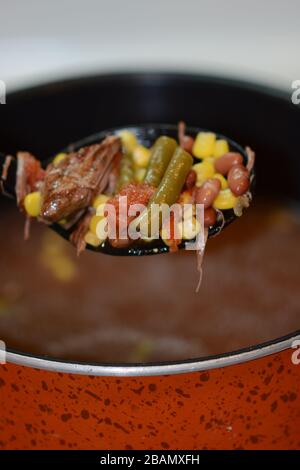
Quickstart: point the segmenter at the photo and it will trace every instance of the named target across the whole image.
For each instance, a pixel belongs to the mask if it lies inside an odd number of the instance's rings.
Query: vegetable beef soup
[[[23,220],[13,203],[1,200],[0,260],[0,338],[5,341],[8,348],[24,352],[72,360],[115,363],[179,360],[227,352],[285,335],[298,328],[300,307],[299,285],[300,263],[300,220],[296,211],[271,201],[256,199],[244,216],[219,236],[208,241],[203,264],[203,278],[200,291],[196,293],[197,274],[195,252],[182,251],[175,255],[170,254],[144,257],[115,257],[85,252],[78,257],[73,246],[48,228],[37,223],[32,224],[30,240],[23,242]]]

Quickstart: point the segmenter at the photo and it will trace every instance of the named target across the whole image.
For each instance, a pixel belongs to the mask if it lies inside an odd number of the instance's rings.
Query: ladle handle
[[[6,196],[15,198],[16,196],[15,190],[16,178],[17,163],[15,158],[6,155],[0,152],[0,193]]]

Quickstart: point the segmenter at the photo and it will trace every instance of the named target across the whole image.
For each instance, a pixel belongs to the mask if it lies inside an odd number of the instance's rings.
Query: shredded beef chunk
[[[121,150],[121,140],[116,136],[109,136],[101,143],[82,148],[79,151],[68,154],[57,166],[49,165],[47,169],[44,181],[43,196],[43,203],[41,213],[41,217],[47,221],[52,222],[56,222],[67,217],[76,212],[89,206],[94,196],[102,192],[108,184],[109,173],[115,159]]]
[[[45,175],[45,171],[41,167],[40,161],[36,159],[33,155],[28,152],[18,152],[17,157],[17,166],[16,185],[16,189],[17,203],[19,207],[22,206],[22,203],[26,195],[31,192],[40,189]]]
[[[2,169],[1,180],[5,181],[7,178],[8,173],[9,169],[10,166],[13,159],[13,157],[9,155],[8,154],[5,158],[5,160]]]
[[[79,221],[76,227],[73,231],[70,236],[70,240],[72,244],[76,247],[77,253],[79,256],[81,252],[85,250],[86,247],[85,236],[89,229],[90,220],[94,214],[93,210],[89,209]]]

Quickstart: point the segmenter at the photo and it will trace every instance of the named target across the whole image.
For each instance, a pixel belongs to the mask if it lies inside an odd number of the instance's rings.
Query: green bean
[[[145,222],[145,217],[148,217],[148,235],[151,230],[151,208],[152,204],[162,205],[163,204],[170,206],[175,203],[178,199],[185,182],[188,173],[193,163],[193,159],[191,155],[185,151],[181,147],[177,147],[171,160],[159,185],[159,186],[149,202],[147,210],[140,217],[141,228]],[[161,214],[159,210],[158,214],[160,218],[159,225],[161,229]]]
[[[150,201],[150,203],[162,204],[164,203],[170,206],[178,200],[181,191],[183,187],[188,173],[193,163],[193,159],[191,155],[180,147],[177,147],[161,181],[159,186]]]
[[[155,187],[158,187],[175,150],[177,146],[177,142],[173,139],[169,137],[165,136],[160,136],[156,141],[153,147],[150,158],[145,177],[144,182],[149,184]]]
[[[120,163],[120,168],[119,177],[117,183],[117,192],[121,190],[124,186],[134,181],[134,177],[133,164],[131,154],[126,152],[122,157]]]

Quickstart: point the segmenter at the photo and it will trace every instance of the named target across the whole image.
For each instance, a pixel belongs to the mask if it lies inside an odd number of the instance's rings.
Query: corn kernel
[[[192,218],[196,211],[196,207],[195,204],[191,204],[191,202],[190,202],[183,205],[182,209],[182,214],[183,220],[187,220]]]
[[[226,178],[221,174],[219,173],[215,173],[213,176],[213,178],[218,179],[221,183],[221,189],[223,190],[227,188],[228,188],[228,182]]]
[[[182,238],[182,225],[181,223],[177,224],[177,225],[175,233],[174,233],[172,238],[170,238],[170,231],[167,223],[165,226],[163,226],[160,232],[160,236],[163,241],[166,245],[170,247],[171,246],[174,244],[174,239],[179,240],[183,239]],[[171,231],[173,231],[172,228],[171,226]]]
[[[34,217],[38,217],[40,213],[41,209],[42,201],[42,197],[40,192],[37,191],[35,192],[30,193],[25,197],[24,202],[24,206],[26,211],[29,216]]]
[[[229,188],[226,189],[222,190],[221,190],[215,200],[214,199],[213,207],[217,209],[223,210],[230,209],[234,208],[238,201],[238,198],[233,194]]]
[[[102,203],[97,206],[96,215],[102,218],[106,216],[107,214],[107,204],[108,203],[104,202]]]
[[[102,215],[95,215],[91,218],[89,226],[89,231],[101,241],[101,243],[106,239],[108,235],[106,230],[105,229],[107,225],[107,218]],[[101,225],[100,224],[99,226],[100,222],[102,222]]]
[[[76,274],[76,268],[72,260],[68,258],[69,257],[63,255],[59,258],[55,258],[51,260],[50,265],[51,263],[51,269],[53,276],[57,278],[60,281],[64,282],[68,282],[72,281]]]
[[[97,226],[99,222],[103,219],[103,216],[95,215],[91,218],[90,222],[89,227],[90,232],[96,236],[97,234]]]
[[[186,204],[191,204],[193,198],[192,195],[190,191],[184,191],[180,194],[179,199],[179,203],[183,205]]]
[[[58,153],[54,158],[52,163],[53,163],[54,166],[56,166],[63,160],[64,160],[67,155],[66,153]]]
[[[98,239],[102,241],[101,242],[105,241],[108,236],[108,221],[106,217],[101,217],[101,218],[100,222],[99,220],[96,226],[96,234]]]
[[[98,194],[93,201],[93,206],[96,210],[100,204],[106,203],[109,199],[109,197],[107,195],[103,194]]]
[[[95,234],[90,231],[89,230],[85,236],[85,241],[86,243],[95,247],[98,247],[102,242]]]
[[[209,162],[213,164],[214,164],[215,160],[216,160],[215,157],[207,157],[206,159],[205,157],[205,162]]]
[[[145,176],[146,172],[146,168],[137,168],[135,171],[135,178],[136,182],[141,183],[144,181]]]
[[[214,133],[208,132],[201,132],[199,133],[198,133],[194,142],[193,148],[192,151],[193,155],[198,158],[205,158],[213,156],[215,146],[216,136]]]
[[[169,247],[171,247],[174,241],[169,238],[169,234],[167,230],[168,229],[162,228],[160,232],[160,236],[164,243]]]
[[[150,158],[150,154],[151,154],[150,150],[145,147],[141,145],[139,145],[134,148],[133,153],[133,161],[136,167],[145,168],[147,167]]]
[[[200,231],[201,227],[200,223],[199,222],[194,216],[183,221],[182,228],[182,238],[185,240],[191,240],[195,238]]]
[[[155,238],[148,236],[144,235],[143,234],[141,238],[144,242],[149,243],[150,243],[154,241],[155,239]]]
[[[64,282],[71,282],[78,274],[77,266],[72,257],[69,256],[66,250],[67,247],[64,241],[53,232],[51,231],[46,231],[42,239],[42,244],[41,249],[39,253],[39,258],[44,267],[48,269],[51,273],[53,277],[59,281]]]
[[[196,172],[197,176],[196,186],[201,186],[203,183],[205,181],[213,176],[215,172],[214,166],[212,162],[204,161],[193,165],[192,169]]]
[[[121,137],[122,144],[127,152],[132,153],[137,146],[138,144],[136,137],[132,132],[125,130],[124,130],[119,133],[120,139]]]
[[[216,140],[213,155],[214,157],[218,158],[225,154],[229,152],[229,147],[228,142],[224,139],[218,139],[220,140]]]

